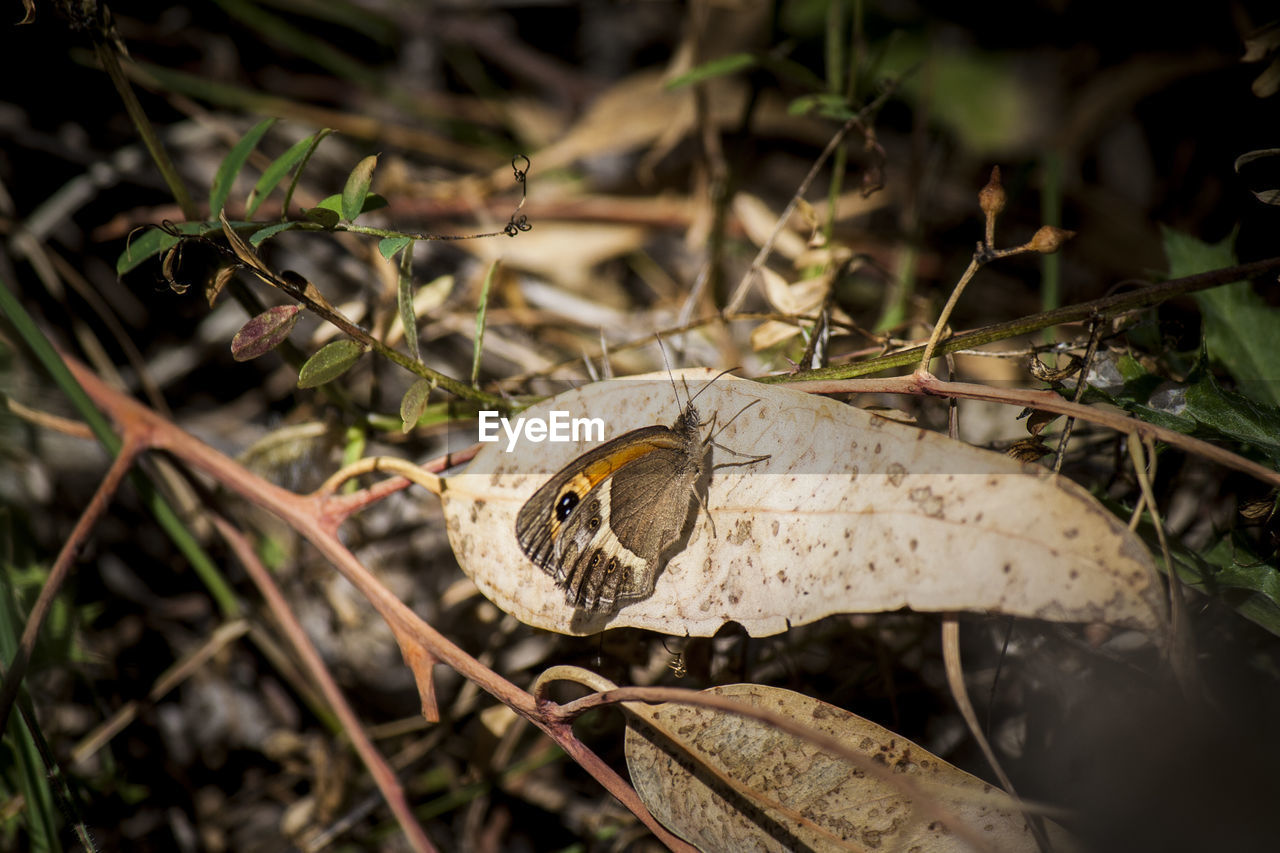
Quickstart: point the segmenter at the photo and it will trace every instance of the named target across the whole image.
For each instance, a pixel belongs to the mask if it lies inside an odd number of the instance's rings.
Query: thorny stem
[[[187,465],[215,478],[222,486],[289,523],[362,592],[388,624],[419,681],[419,691],[425,696],[432,691],[423,681],[430,678],[432,663],[445,663],[542,730],[631,811],[664,844],[676,850],[693,850],[653,818],[632,787],[574,735],[570,725],[536,704],[533,697],[475,659],[419,617],[374,578],[341,541],[337,527],[344,514],[332,514],[321,496],[295,494],[264,480],[135,401],[106,385],[84,365],[67,357],[67,365],[92,400],[111,415],[127,434],[139,437],[147,448],[167,451]]]

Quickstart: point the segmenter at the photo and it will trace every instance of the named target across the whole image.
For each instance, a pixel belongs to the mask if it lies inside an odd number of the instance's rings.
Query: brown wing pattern
[[[517,539],[524,553],[565,589],[567,604],[589,611],[611,611],[624,600],[647,597],[652,591],[665,551],[680,538],[694,504],[693,492],[705,468],[705,447],[700,440],[697,412],[689,405],[672,428],[655,426],[633,431],[580,456],[544,484],[521,509],[516,522]]]

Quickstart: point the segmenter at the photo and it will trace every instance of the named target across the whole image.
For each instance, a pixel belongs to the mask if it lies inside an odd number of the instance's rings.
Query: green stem
[[[120,64],[118,55],[114,47],[95,37],[95,54],[106,71],[122,100],[127,112],[171,193],[188,220],[199,220],[199,210],[164,148],[154,128],[137,98]]]
[[[933,357],[1031,333],[1060,324],[1083,321],[1097,314],[1111,314],[1151,307],[1179,295],[1252,278],[1280,270],[1280,256],[1173,280],[1138,290],[1106,297],[1000,323],[951,338],[937,345]],[[848,379],[906,366],[918,366],[926,346],[921,345],[867,361],[813,370],[762,377],[758,381],[770,384],[800,381]]]

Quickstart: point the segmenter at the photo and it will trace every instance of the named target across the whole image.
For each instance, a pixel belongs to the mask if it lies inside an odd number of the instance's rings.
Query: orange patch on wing
[[[584,466],[567,481],[556,496],[552,506],[557,506],[566,493],[576,493],[581,501],[585,501],[588,493],[626,464],[659,449],[678,446],[677,442],[670,440],[664,438],[644,440],[622,445],[606,456]],[[553,512],[550,521],[551,529],[550,533],[553,541],[558,538],[562,523]]]
[[[667,446],[675,446],[673,442],[646,440],[621,446],[607,456],[597,460],[584,467],[574,479],[585,477],[592,488],[629,462]]]

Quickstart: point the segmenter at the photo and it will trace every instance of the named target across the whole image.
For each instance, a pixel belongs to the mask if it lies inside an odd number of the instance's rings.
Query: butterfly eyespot
[[[601,520],[599,516],[592,516],[587,522],[589,529],[593,531],[597,530],[600,526]]]
[[[601,556],[599,551],[593,553],[589,563],[589,568],[595,568],[599,564]]]
[[[580,498],[576,492],[570,491],[565,493],[560,497],[555,506],[555,516],[558,521],[562,522],[566,520],[575,507],[579,504]]]

